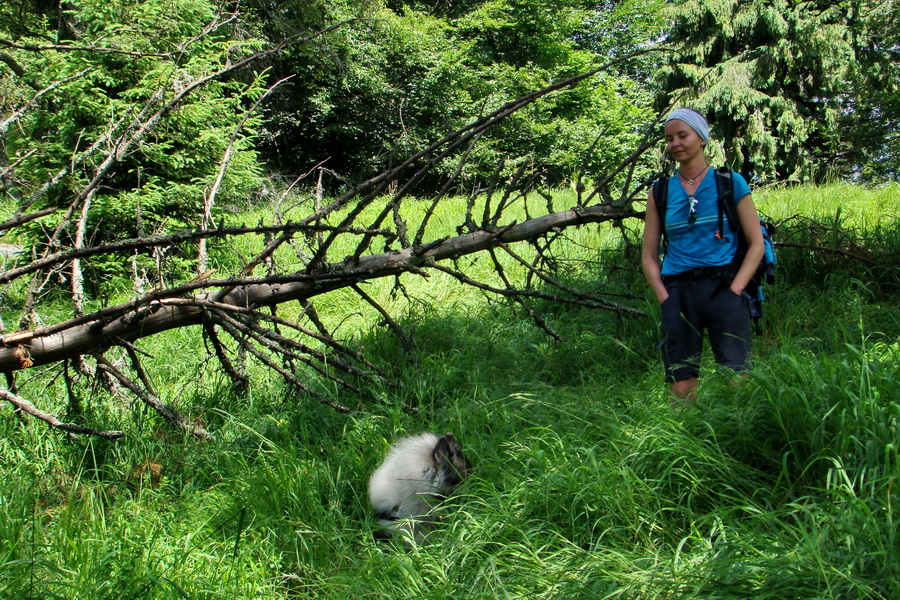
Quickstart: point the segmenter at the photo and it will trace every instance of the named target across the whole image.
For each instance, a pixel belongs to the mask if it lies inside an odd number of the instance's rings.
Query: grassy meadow
[[[754,195],[759,209],[781,226],[780,277],[769,289],[762,335],[754,337],[755,369],[742,383],[707,368],[697,403],[673,411],[665,393],[657,344],[656,308],[639,272],[639,222],[627,224],[628,244],[616,228],[592,225],[568,232],[573,262],[563,262],[561,280],[621,294],[622,303],[642,309],[647,317],[625,317],[610,311],[535,303],[536,310],[563,341],[555,341],[520,310],[442,275],[403,277],[412,301],[391,293],[392,282],[373,282],[365,289],[393,307],[401,324],[414,335],[415,355],[406,353],[393,335],[351,291],[315,299],[318,311],[338,333],[398,378],[397,387],[369,387],[370,400],[357,398],[313,378],[309,385],[356,411],[346,416],[285,386],[277,374],[255,369],[250,393],[238,396],[207,354],[198,327],[141,340],[149,373],[162,399],[205,423],[215,441],[186,438],[138,403],[125,403],[85,380],[76,392],[91,427],[126,430],[128,437],[115,441],[68,436],[0,408],[0,599],[135,599],[452,598],[593,599],[900,599],[900,294],[900,187],[866,189],[838,183],[827,187],[761,191]],[[395,437],[426,430],[455,433],[474,469],[427,540],[411,547],[375,543],[366,482]],[[59,366],[18,374],[19,394],[71,419]],[[875,266],[830,249],[838,243],[856,256],[883,256],[892,266]],[[452,205],[433,227],[452,226]]]

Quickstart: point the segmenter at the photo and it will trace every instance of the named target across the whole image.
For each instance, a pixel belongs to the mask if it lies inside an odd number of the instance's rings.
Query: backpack
[[[762,331],[759,320],[762,316],[762,303],[765,299],[763,284],[774,284],[777,265],[777,257],[774,244],[774,226],[760,217],[760,226],[762,231],[765,251],[756,272],[751,279],[744,293],[749,301],[751,318],[755,321],[757,334]],[[731,231],[738,233],[738,247],[732,264],[736,269],[740,267],[748,248],[748,244],[743,232],[737,213],[733,184],[732,173],[729,169],[723,167],[714,170],[715,182],[718,193],[718,229],[715,237],[721,240],[724,236],[724,220],[727,216]],[[665,217],[668,199],[667,195],[669,178],[663,177],[653,183],[653,194],[659,216],[664,247],[667,243],[665,229]]]

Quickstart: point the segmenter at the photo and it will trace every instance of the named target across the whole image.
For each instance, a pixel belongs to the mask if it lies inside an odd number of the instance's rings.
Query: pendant
[[[688,185],[694,185],[695,181],[703,175],[704,175],[708,168],[708,164],[704,169],[693,178],[688,179],[679,172],[680,177],[686,181],[687,181]]]

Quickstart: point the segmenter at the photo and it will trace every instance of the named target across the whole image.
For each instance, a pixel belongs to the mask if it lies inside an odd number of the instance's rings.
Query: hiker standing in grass
[[[664,204],[666,212],[661,222],[652,188],[648,197],[643,238],[642,267],[645,277],[661,306],[662,351],[666,378],[675,399],[695,399],[704,329],[708,332],[709,340],[717,363],[738,372],[749,370],[750,330],[750,310],[745,290],[764,254],[763,237],[749,187],[743,177],[732,171],[733,199],[737,201],[737,216],[747,239],[747,251],[742,260],[736,260],[739,236],[722,231],[716,174],[708,165],[705,149],[709,139],[709,126],[704,116],[695,110],[680,108],[669,114],[665,124],[666,150],[678,164],[678,170],[668,181]],[[665,240],[664,257],[660,265],[661,238]]]

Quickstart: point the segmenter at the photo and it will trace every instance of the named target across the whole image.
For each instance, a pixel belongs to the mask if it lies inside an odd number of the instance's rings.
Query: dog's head
[[[451,489],[457,486],[468,474],[471,467],[463,454],[460,446],[452,433],[447,433],[439,438],[433,452],[433,458],[440,483]]]

